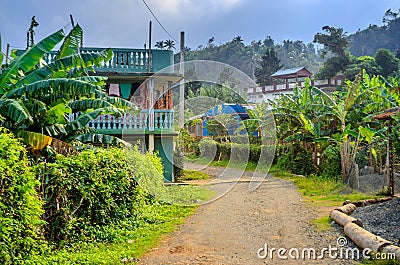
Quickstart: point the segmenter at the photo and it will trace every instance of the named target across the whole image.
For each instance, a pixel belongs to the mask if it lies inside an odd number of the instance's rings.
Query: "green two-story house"
[[[95,67],[96,75],[108,76],[106,89],[111,96],[121,97],[135,103],[140,109],[139,113],[126,114],[122,117],[117,118],[111,115],[101,115],[94,120],[90,121],[88,125],[101,133],[117,136],[130,143],[139,145],[139,148],[144,151],[153,151],[158,153],[162,160],[164,168],[164,177],[166,181],[174,181],[173,170],[173,157],[174,143],[173,139],[177,134],[174,130],[174,121],[173,98],[172,87],[176,85],[182,78],[182,76],[173,72],[174,59],[172,51],[166,50],[112,48],[113,55],[111,59],[103,63],[101,67]],[[81,47],[80,53],[101,51],[105,48],[95,48]],[[161,73],[156,73],[167,67],[168,70]],[[70,116],[70,121],[78,117]]]

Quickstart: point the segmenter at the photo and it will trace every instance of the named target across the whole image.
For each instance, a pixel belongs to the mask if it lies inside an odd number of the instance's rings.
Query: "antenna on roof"
[[[30,28],[28,29],[27,36],[27,49],[33,46],[34,44],[34,27],[40,26],[39,25],[39,24],[36,20],[34,15],[31,20]]]
[[[70,18],[72,26],[72,27],[76,27],[75,26],[72,14],[70,14]]]

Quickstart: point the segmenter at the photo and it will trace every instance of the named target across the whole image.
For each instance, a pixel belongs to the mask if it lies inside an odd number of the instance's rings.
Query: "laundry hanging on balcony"
[[[120,84],[120,90],[122,97],[122,98],[127,99],[131,98],[130,97],[131,91],[131,86],[133,86],[129,83],[130,84]]]
[[[120,89],[119,84],[110,84],[109,89],[109,96],[115,96],[120,97]]]

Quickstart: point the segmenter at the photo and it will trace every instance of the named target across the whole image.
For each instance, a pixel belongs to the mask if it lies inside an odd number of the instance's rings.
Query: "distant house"
[[[230,104],[224,103],[213,107],[215,108],[210,109],[203,114],[195,116],[191,120],[195,120],[200,121],[188,127],[188,132],[197,137],[203,137],[212,136],[213,134],[209,127],[209,121],[214,119],[218,120],[218,115],[229,115],[237,121],[227,127],[227,135],[233,135],[239,132],[242,126],[241,121],[245,120],[250,118],[248,113],[248,109],[252,109],[252,106],[248,105],[236,104]]]
[[[299,82],[299,78],[310,78],[311,80],[312,74],[312,73],[304,67],[300,67],[298,68],[294,68],[282,70],[280,70],[270,76],[276,79],[285,79],[286,89],[289,89],[289,80],[291,79],[295,79],[296,84],[297,83]]]
[[[249,99],[249,102],[254,103],[260,103],[269,100],[273,100],[281,94],[293,94],[294,87],[298,85],[303,86],[305,78],[311,78],[311,85],[315,86],[322,89],[326,92],[331,92],[335,90],[337,86],[341,85],[344,79],[342,75],[337,76],[333,78],[324,80],[312,80],[312,74],[309,70],[304,67],[300,67],[288,69],[280,70],[270,76],[278,80],[284,80],[284,82],[277,82],[274,84],[269,86],[265,86],[248,88],[247,94]]]

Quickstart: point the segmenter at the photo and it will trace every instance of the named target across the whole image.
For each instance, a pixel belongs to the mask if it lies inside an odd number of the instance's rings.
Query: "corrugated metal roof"
[[[271,77],[274,77],[288,75],[293,75],[302,70],[302,69],[306,69],[308,71],[305,67],[300,67],[296,68],[292,68],[288,69],[280,70],[271,75]]]

